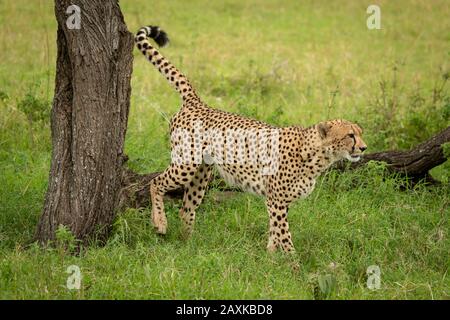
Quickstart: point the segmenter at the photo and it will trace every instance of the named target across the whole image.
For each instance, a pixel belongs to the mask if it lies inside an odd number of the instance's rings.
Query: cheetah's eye
[[[349,136],[347,137],[353,138],[351,139],[355,138],[355,135],[353,133],[351,133],[347,135]]]

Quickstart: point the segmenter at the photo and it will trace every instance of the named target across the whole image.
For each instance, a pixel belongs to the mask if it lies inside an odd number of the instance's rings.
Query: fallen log
[[[416,182],[420,180],[425,180],[430,183],[437,183],[429,174],[429,170],[443,163],[447,160],[444,154],[442,145],[446,143],[450,142],[450,125],[449,127],[412,149],[407,151],[387,151],[367,154],[363,156],[359,162],[349,164],[343,161],[336,164],[333,168],[341,170],[355,169],[364,165],[371,160],[385,162],[389,171],[398,173],[408,176],[412,182]],[[128,208],[140,208],[149,206],[150,202],[149,191],[149,184],[151,180],[161,173],[157,172],[144,174],[138,174],[127,168],[123,171],[122,188],[119,205],[119,211]],[[181,199],[183,195],[183,188],[169,192],[166,196],[170,198]],[[221,190],[229,191],[224,182],[220,180],[219,185]],[[212,179],[219,179],[217,176]]]
[[[385,162],[389,171],[399,173],[406,176],[416,181],[423,179],[430,179],[429,170],[445,162],[447,159],[444,154],[442,145],[446,143],[450,142],[450,126],[426,141],[407,151],[387,151],[367,154],[363,156],[359,162],[352,163],[348,166],[345,162],[340,162],[336,164],[335,168],[343,170],[348,168],[353,169],[360,167],[372,160],[376,161]]]

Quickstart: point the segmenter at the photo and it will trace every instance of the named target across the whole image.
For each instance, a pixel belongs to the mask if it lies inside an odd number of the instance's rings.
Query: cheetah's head
[[[362,130],[358,125],[345,120],[333,120],[331,121],[322,122],[317,125],[317,129],[322,140],[326,151],[332,158],[335,162],[342,159],[347,159],[352,162],[356,162],[360,160],[362,153],[368,148],[362,139]]]

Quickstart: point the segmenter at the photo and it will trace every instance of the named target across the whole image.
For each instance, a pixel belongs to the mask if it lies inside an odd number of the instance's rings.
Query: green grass
[[[42,207],[51,155],[50,126],[45,107],[52,98],[55,72],[55,23],[52,1],[0,1],[0,40],[3,49],[0,56],[0,298],[77,299],[126,298],[141,299],[204,298],[229,299],[269,298],[292,299],[450,299],[449,181],[450,169],[448,162],[431,173],[444,184],[439,187],[416,186],[413,190],[402,190],[402,181],[395,177],[383,177],[381,168],[375,165],[361,171],[342,174],[328,173],[308,199],[296,203],[290,211],[290,225],[297,253],[291,256],[266,253],[267,221],[263,200],[248,194],[240,194],[224,199],[219,190],[211,189],[199,210],[193,237],[187,241],[182,240],[177,203],[167,203],[169,231],[165,237],[156,236],[150,225],[148,209],[123,211],[115,221],[112,235],[106,246],[85,248],[79,257],[70,255],[61,247],[42,249],[30,244]],[[450,124],[450,97],[448,87],[450,40],[449,4],[445,1],[376,1],[382,10],[382,31],[366,29],[367,3],[359,1],[169,1],[121,0],[121,4],[128,27],[133,32],[145,24],[159,24],[170,34],[172,44],[161,51],[188,75],[205,101],[218,108],[247,115],[279,125],[298,124],[306,126],[327,118],[345,118],[361,124],[370,151],[411,147]],[[132,83],[131,109],[126,144],[131,167],[141,172],[159,171],[169,163],[168,120],[180,107],[179,97],[136,50]],[[66,286],[69,265],[79,265],[83,277],[81,290],[69,291]],[[366,270],[373,264],[381,268],[381,288],[368,290]],[[318,282],[328,274],[336,285],[323,293]],[[29,105],[40,109],[30,115]]]

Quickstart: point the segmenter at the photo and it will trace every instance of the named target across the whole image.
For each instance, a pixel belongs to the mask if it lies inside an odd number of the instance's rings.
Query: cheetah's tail
[[[159,52],[156,48],[153,47],[149,41],[151,37],[160,47],[164,47],[169,41],[168,34],[157,26],[146,26],[139,29],[135,37],[135,42],[137,47],[150,62],[158,69],[161,74],[165,76],[168,82],[173,85],[180,94],[184,100],[191,98],[198,98],[193,88],[185,76],[163,56]]]

